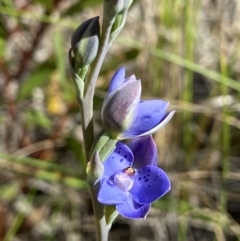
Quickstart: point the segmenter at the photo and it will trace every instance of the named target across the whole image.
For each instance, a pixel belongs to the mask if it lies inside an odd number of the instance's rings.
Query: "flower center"
[[[116,173],[114,176],[114,181],[117,186],[124,191],[129,191],[132,187],[134,182],[134,178],[135,170],[131,167],[129,167],[125,169]]]

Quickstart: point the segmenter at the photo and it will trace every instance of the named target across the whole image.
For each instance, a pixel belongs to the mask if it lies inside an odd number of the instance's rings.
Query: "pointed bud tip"
[[[94,26],[92,27],[94,31],[94,32],[99,33],[98,36],[100,36],[100,31],[99,16],[95,16],[97,17],[94,17],[85,21],[80,25],[77,28],[74,32],[71,39],[71,45],[73,49],[77,47],[76,46],[79,42],[83,36],[84,33],[90,25]]]
[[[82,23],[74,32],[71,39],[71,44],[74,55],[74,58],[76,62],[77,62],[79,66],[89,65],[95,58],[97,54],[99,44],[100,32],[100,31],[99,16],[92,18]]]

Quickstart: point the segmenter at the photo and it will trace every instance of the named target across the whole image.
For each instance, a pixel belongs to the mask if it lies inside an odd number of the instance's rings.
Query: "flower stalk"
[[[86,176],[92,201],[95,219],[97,241],[107,241],[111,225],[119,213],[128,218],[145,218],[150,209],[151,202],[161,197],[170,189],[170,182],[165,172],[156,166],[157,162],[156,146],[150,135],[165,125],[173,117],[174,112],[167,113],[168,102],[159,100],[140,101],[141,82],[133,75],[125,79],[125,68],[119,69],[111,80],[108,93],[104,101],[102,111],[103,129],[97,137],[94,136],[93,111],[93,100],[96,82],[106,55],[113,42],[124,26],[128,10],[133,0],[105,0],[103,21],[101,31],[98,17],[87,20],[77,28],[72,37],[71,48],[69,52],[70,74],[76,88],[76,98],[79,104],[81,117],[85,152],[87,162],[86,167]],[[141,138],[127,146],[118,140]],[[153,186],[158,178],[162,183],[160,189]],[[146,162],[141,162],[138,152],[145,150],[141,155]],[[149,175],[149,179],[140,180],[144,177]],[[148,193],[148,200],[143,193]],[[111,187],[108,186],[110,181],[112,183]]]
[[[87,170],[89,178],[89,188],[92,200],[96,225],[96,231],[97,241],[108,241],[108,234],[113,221],[117,215],[115,210],[107,217],[105,214],[105,205],[98,202],[97,197],[99,184],[95,185],[94,184],[101,172],[98,170],[94,170],[94,168],[100,168],[99,160],[103,161],[112,151],[117,141],[115,140],[107,140],[107,145],[99,149],[97,145],[92,154],[90,154],[94,141],[93,109],[93,99],[96,82],[105,57],[112,43],[109,42],[110,35],[119,10],[122,4],[120,0],[117,4],[117,6],[113,6],[113,11],[105,8],[104,13],[102,32],[98,42],[98,18],[94,18],[83,23],[75,32],[72,38],[71,45],[72,43],[72,48],[69,52],[70,73],[74,83],[76,91],[76,98],[79,104],[82,123],[82,129],[84,140],[85,155],[88,162]],[[91,65],[90,72],[88,72],[90,64]]]

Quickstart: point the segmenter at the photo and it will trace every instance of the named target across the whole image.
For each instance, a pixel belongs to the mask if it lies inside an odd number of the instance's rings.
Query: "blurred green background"
[[[134,74],[143,82],[143,98],[161,98],[170,102],[170,108],[177,111],[174,117],[166,127],[154,135],[159,151],[159,166],[168,172],[172,182],[172,191],[163,198],[153,203],[151,211],[146,220],[130,220],[119,217],[112,228],[110,236],[111,241],[240,241],[240,122],[239,118],[240,64],[240,0],[135,0],[129,12],[125,27],[115,42],[106,58],[99,77],[95,97],[95,118],[96,134],[101,126],[100,109],[110,78],[119,66],[124,66],[127,70],[128,75]],[[81,123],[73,85],[68,74],[67,52],[70,47],[70,38],[75,28],[82,22],[97,15],[102,19],[102,0],[0,0],[0,241],[65,241],[94,240],[95,231],[93,213],[84,177]]]

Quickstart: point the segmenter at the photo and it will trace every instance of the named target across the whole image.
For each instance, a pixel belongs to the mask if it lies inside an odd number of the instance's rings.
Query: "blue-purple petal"
[[[97,200],[101,203],[109,205],[113,205],[121,203],[126,201],[129,194],[129,193],[122,190],[114,183],[111,181],[106,179],[102,179],[99,190]]]
[[[171,186],[170,181],[166,173],[161,169],[155,166],[151,166],[149,165],[142,168],[137,171],[132,189],[129,191],[132,195],[133,199],[137,202],[141,204],[151,203],[161,197],[170,190]]]
[[[122,68],[119,68],[112,78],[110,82],[109,88],[108,90],[108,94],[115,90],[123,84],[125,80],[125,68],[121,67]]]
[[[132,153],[130,149],[124,144],[120,142],[118,142],[115,149],[106,160],[103,164],[104,166],[104,172],[103,176],[106,177],[110,177],[116,173],[117,172],[126,168],[130,166],[132,166],[134,158]]]
[[[163,119],[166,114],[166,113],[169,103],[165,101],[159,100],[147,100],[145,101],[141,101],[139,104],[135,120],[132,125],[129,129],[125,131],[121,137],[121,139],[127,139],[139,136],[144,133],[148,132],[149,131],[159,124]]]
[[[116,205],[116,210],[123,216],[127,218],[136,219],[144,219],[147,215],[149,212],[151,205],[149,204],[139,204],[136,202],[129,196],[129,197],[126,202],[124,202],[120,204]]]
[[[148,136],[146,135],[151,135],[156,132],[163,128],[171,119],[175,113],[175,111],[170,111],[172,112],[167,113],[163,118],[155,127],[150,130],[139,135],[137,136],[139,137]]]
[[[152,136],[144,136],[146,137],[137,138],[133,139],[128,145],[128,146],[131,150],[134,156],[134,160],[133,167],[137,169],[139,169],[144,166],[149,165],[157,165],[158,157],[157,148]]]

